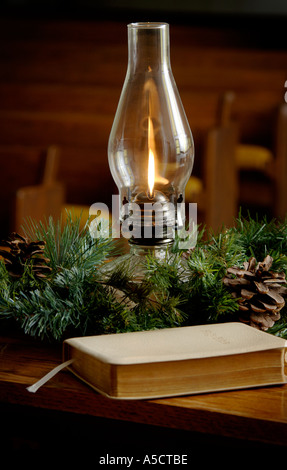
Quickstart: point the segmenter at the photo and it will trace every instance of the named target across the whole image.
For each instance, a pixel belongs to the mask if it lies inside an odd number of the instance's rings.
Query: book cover
[[[73,338],[66,339],[63,344],[63,361],[72,360],[69,369],[82,380],[102,394],[117,399],[147,399],[243,388],[286,383],[286,340],[258,330],[242,323],[232,322],[157,330]]]

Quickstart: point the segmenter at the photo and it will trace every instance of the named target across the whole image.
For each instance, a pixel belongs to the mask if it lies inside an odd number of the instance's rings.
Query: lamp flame
[[[154,153],[152,149],[153,146],[154,148],[154,133],[152,121],[150,117],[148,119],[148,147],[149,151],[148,160],[148,197],[151,199],[153,196],[154,191],[155,175],[155,160]]]
[[[150,148],[149,151],[148,170],[148,197],[151,199],[153,196],[154,189],[155,175],[155,165],[154,154],[152,150]]]

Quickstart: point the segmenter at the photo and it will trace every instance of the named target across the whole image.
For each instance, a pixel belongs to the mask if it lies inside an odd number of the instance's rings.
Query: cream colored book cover
[[[70,366],[71,371],[98,391],[113,398],[152,398],[248,387],[286,382],[285,367],[285,359],[287,342],[283,339],[255,329],[243,323],[231,323],[215,324],[128,333],[72,338],[65,341],[63,345],[63,360],[75,360]]]
[[[107,363],[114,364],[136,364],[150,362],[164,362],[174,360],[193,359],[258,351],[286,346],[287,341],[283,339],[248,326],[242,323],[233,322],[228,323],[174,328],[135,332],[73,338],[68,339],[65,342]]]

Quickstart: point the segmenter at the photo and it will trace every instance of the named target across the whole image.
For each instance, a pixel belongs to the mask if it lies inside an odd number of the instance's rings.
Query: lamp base
[[[104,278],[108,278],[115,270],[122,268],[126,270],[128,268],[133,277],[133,281],[141,282],[144,278],[146,274],[146,260],[147,256],[151,256],[157,260],[163,260],[161,261],[169,260],[172,255],[171,250],[173,241],[163,243],[154,245],[143,245],[129,241],[130,252],[126,254],[118,256],[106,264],[100,271]]]

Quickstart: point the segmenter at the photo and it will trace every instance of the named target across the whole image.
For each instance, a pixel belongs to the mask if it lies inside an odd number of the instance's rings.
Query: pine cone
[[[244,270],[237,267],[228,268],[226,277],[223,280],[224,284],[230,288],[234,297],[238,299],[240,313],[239,318],[240,321],[247,323],[256,328],[265,331],[274,325],[274,323],[280,319],[280,310],[284,307],[285,303],[283,296],[287,294],[285,273],[278,273],[270,270],[273,262],[272,256],[267,255],[263,262],[257,263],[254,257],[250,258],[249,261],[244,263]]]
[[[0,249],[0,255],[2,257],[7,270],[11,277],[21,278],[24,272],[27,262],[31,264],[34,275],[40,278],[45,278],[51,272],[51,268],[47,264],[50,260],[44,256],[45,241],[40,241],[32,242],[17,233],[12,233],[8,240],[2,241],[1,246],[5,249]]]

